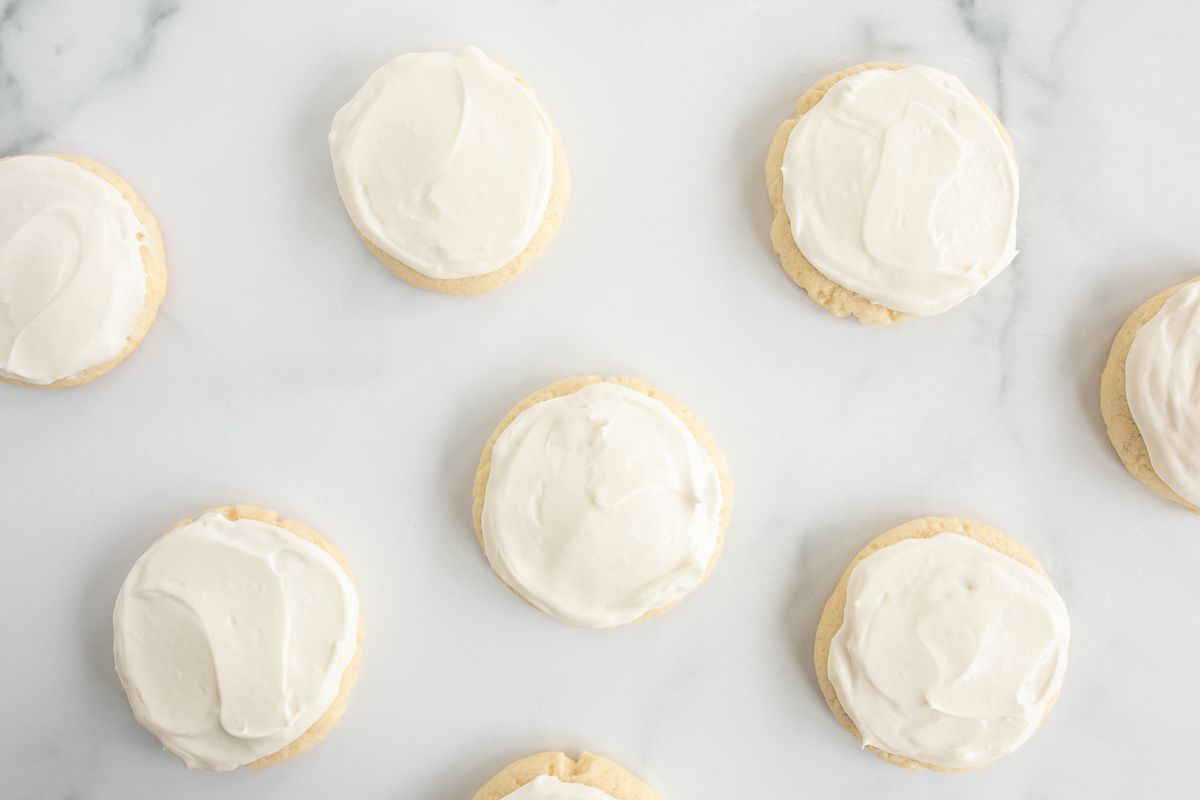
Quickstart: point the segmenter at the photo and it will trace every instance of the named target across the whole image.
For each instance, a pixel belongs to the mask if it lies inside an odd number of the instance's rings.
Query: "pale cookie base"
[[[357,635],[358,646],[354,655],[343,673],[338,694],[324,714],[296,739],[275,753],[263,757],[246,765],[252,769],[259,769],[276,765],[288,760],[304,752],[317,744],[329,733],[345,711],[348,696],[357,678],[362,655],[363,619],[360,611]],[[331,555],[353,581],[353,576],[344,555],[334,546],[309,527],[294,520],[281,520],[276,512],[250,505],[238,505],[210,509],[204,513],[216,512],[221,514],[231,521],[246,519],[263,522],[286,530],[316,545]],[[171,531],[189,524],[194,520],[184,519],[175,524]]]
[[[782,165],[790,134],[801,117],[815,106],[832,86],[844,78],[869,69],[899,70],[911,65],[891,62],[870,62],[847,68],[824,78],[812,86],[797,102],[796,115],[780,125],[773,138],[765,165],[765,175],[768,194],[775,213],[771,233],[772,243],[785,271],[793,281],[807,292],[811,299],[837,317],[853,316],[865,324],[886,324],[913,319],[911,315],[879,305],[826,277],[803,255],[792,236],[791,223],[784,204]],[[994,122],[1012,149],[1012,142],[1002,124],[986,103],[980,100],[981,105]]]
[[[711,434],[685,406],[643,381],[628,377],[615,377],[586,376],[562,379],[524,398],[504,417],[485,445],[475,477],[473,489],[473,522],[480,546],[484,547],[482,516],[485,495],[491,467],[493,449],[498,438],[519,414],[540,402],[571,394],[593,383],[611,382],[633,389],[662,402],[681,419],[712,459],[717,469],[722,491],[722,508],[720,514],[720,532],[716,547],[701,580],[701,585],[710,576],[720,556],[731,517],[733,498],[732,482],[726,460]],[[662,614],[679,604],[685,598],[681,598],[670,605],[649,611],[634,622],[639,622]],[[508,586],[510,590],[528,602],[514,587]]]
[[[545,214],[538,228],[525,248],[501,268],[482,275],[456,279],[441,279],[430,277],[382,250],[360,230],[356,230],[371,252],[397,276],[417,287],[449,295],[467,296],[488,292],[507,284],[524,271],[544,251],[559,229],[569,196],[569,176],[566,156],[559,138],[556,133],[553,142],[554,147],[552,184]]]
[[[566,783],[579,783],[602,790],[618,800],[660,800],[659,795],[637,777],[615,762],[584,752],[576,761],[560,752],[543,752],[520,760],[508,766],[490,780],[474,795],[473,800],[500,800],[542,774],[553,776]]]
[[[905,539],[929,538],[939,533],[949,531],[964,535],[1008,556],[1048,577],[1045,571],[1033,555],[1024,545],[991,526],[967,519],[954,517],[922,517],[891,529],[874,539],[857,554],[845,570],[824,609],[818,624],[814,647],[814,663],[820,688],[829,707],[844,729],[861,742],[862,738],[853,722],[840,703],[828,674],[828,663],[832,639],[843,624],[848,582],[853,569],[868,555]],[[932,770],[940,772],[965,772],[984,767],[950,768],[926,763],[884,751],[868,744],[867,749],[891,763],[913,770]],[[1057,694],[1046,708],[1047,717],[1057,698]]]
[[[1128,404],[1126,386],[1126,364],[1137,330],[1151,319],[1181,287],[1200,279],[1196,278],[1161,292],[1140,306],[1125,322],[1117,333],[1101,377],[1100,392],[1100,408],[1109,438],[1126,469],[1139,481],[1157,494],[1178,504],[1195,513],[1200,513],[1200,508],[1181,497],[1158,476],[1153,467],[1147,449]]]
[[[121,352],[106,362],[50,384],[34,384],[12,377],[0,376],[0,381],[37,388],[66,388],[86,384],[110,371],[138,347],[153,323],[166,292],[168,280],[164,242],[158,221],[129,184],[111,169],[86,157],[72,154],[52,153],[30,154],[56,157],[77,164],[114,186],[132,207],[136,216],[147,231],[140,250],[147,277],[145,301],[140,315]]]

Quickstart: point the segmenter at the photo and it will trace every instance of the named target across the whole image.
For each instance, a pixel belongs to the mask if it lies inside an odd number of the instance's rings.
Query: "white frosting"
[[[552,127],[532,92],[512,74],[474,47],[457,51],[402,55],[376,71],[354,97],[335,115],[329,139],[339,192],[356,227],[370,242],[419,272],[436,279],[455,279],[481,275],[501,268],[528,246],[546,213],[552,183],[554,152]]]
[[[554,776],[544,775],[537,777],[508,794],[502,800],[615,800],[613,796],[602,790],[585,784],[565,782]]]
[[[977,292],[1008,265],[1015,255],[1018,178],[1016,161],[997,123],[957,78],[930,67],[914,66],[899,70],[869,69],[837,81],[811,110],[802,115],[790,135],[783,162],[784,198],[795,242],[806,258],[829,279],[887,308],[919,316],[941,314]]]
[[[1155,315],[1137,330],[1126,363],[1126,388],[1128,405],[1138,429],[1144,440],[1155,473],[1183,499],[1200,506],[1200,346],[1200,283],[1189,283],[1175,292]]]
[[[228,771],[272,754],[297,739],[326,712],[339,693],[341,679],[357,648],[358,597],[351,580],[335,559],[320,547],[278,526],[251,520],[231,521],[219,513],[210,513],[161,537],[136,562],[120,590],[114,612],[114,651],[117,670],[136,718],[189,767]]]
[[[1065,605],[1047,578],[1012,558],[958,533],[944,532],[927,539],[908,539],[874,552],[859,562],[850,575],[843,624],[832,640],[827,672],[840,702],[857,727],[865,745],[934,765],[953,768],[981,767],[1015,750],[1035,731],[1060,688],[1065,673],[1070,626]]]
[[[47,385],[109,361],[121,353],[140,316],[146,297],[146,275],[138,238],[146,234],[132,207],[112,184],[76,164],[53,156],[26,155],[0,160],[0,374],[34,384]]]
[[[681,420],[665,404],[631,388],[609,382],[593,383],[571,394],[538,403],[519,414],[495,442],[481,521],[486,554],[496,573],[537,608],[575,625],[600,628],[627,623],[680,600],[701,582],[719,541],[722,485],[713,459]]]

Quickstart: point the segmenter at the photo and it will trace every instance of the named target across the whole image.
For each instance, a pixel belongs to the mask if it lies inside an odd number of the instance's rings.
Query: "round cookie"
[[[716,469],[720,485],[721,505],[719,516],[719,531],[714,548],[699,582],[689,592],[697,588],[709,577],[719,558],[724,542],[725,532],[730,522],[733,502],[733,490],[727,462],[712,436],[685,406],[644,381],[628,377],[584,376],[562,379],[526,397],[510,410],[495,429],[484,447],[475,477],[473,489],[473,518],[476,535],[481,547],[487,553],[483,521],[485,500],[492,471],[493,453],[497,442],[513,422],[524,412],[542,402],[567,396],[593,384],[610,383],[630,389],[662,403],[681,421],[707,454]],[[650,609],[634,621],[642,621],[665,613],[685,598],[680,597],[674,601],[661,607]],[[509,583],[497,571],[497,576],[515,594],[534,607],[539,607]]]
[[[1144,440],[1134,419],[1128,403],[1126,377],[1127,360],[1138,330],[1157,314],[1171,297],[1183,287],[1200,279],[1194,278],[1157,294],[1137,308],[1124,323],[1116,335],[1100,380],[1100,408],[1108,436],[1122,462],[1130,474],[1155,493],[1180,505],[1194,513],[1200,513],[1200,508],[1180,496],[1164,482],[1154,469]]]
[[[126,338],[126,343],[120,351],[105,361],[49,383],[36,383],[0,371],[0,380],[17,385],[39,388],[63,388],[84,385],[110,371],[138,347],[153,323],[166,292],[168,279],[164,243],[158,221],[129,184],[111,169],[89,158],[77,154],[46,153],[42,154],[26,154],[4,158],[0,158],[0,162],[30,156],[57,158],[80,167],[114,187],[128,204],[144,231],[139,234],[141,259],[146,273],[145,295],[141,311]]]
[[[660,800],[659,796],[645,783],[617,763],[585,752],[576,760],[560,752],[543,752],[522,759],[506,767],[476,792],[472,800],[501,800],[541,776],[550,776],[568,784],[580,784],[592,787],[606,793],[615,800]]]
[[[475,48],[467,48],[454,53],[407,54],[377,70],[349,103],[336,114],[330,136],[330,144],[339,190],[359,236],[374,255],[396,275],[409,283],[424,289],[450,295],[475,295],[493,290],[508,283],[520,274],[544,251],[559,229],[569,194],[569,174],[566,156],[561,141],[524,79],[495,63]],[[405,59],[437,57],[458,58],[463,56],[483,59],[488,65],[506,73],[506,78],[518,85],[545,121],[549,137],[551,172],[548,193],[540,221],[521,249],[504,262],[482,273],[459,276],[434,275],[400,253],[399,249],[381,244],[366,227],[366,191],[361,186],[367,177],[351,175],[350,152],[358,135],[357,127],[377,104],[378,95],[388,90],[387,72]],[[488,114],[489,123],[503,118],[512,125],[512,114]],[[428,114],[406,127],[427,127]],[[438,203],[427,199],[420,211]],[[393,163],[388,165],[390,172],[398,172]],[[441,252],[440,244],[433,248]]]
[[[345,712],[349,694],[357,679],[362,654],[363,618],[359,610],[354,635],[355,650],[342,672],[336,695],[321,715],[297,737],[275,751],[244,764],[252,769],[260,769],[280,764],[308,750],[325,738]],[[251,505],[237,505],[210,509],[202,515],[219,514],[231,522],[250,520],[263,523],[283,530],[317,547],[335,561],[353,586],[353,577],[346,559],[337,548],[308,526],[294,520],[280,518],[276,512]],[[114,653],[118,662],[118,674],[127,693],[131,690],[120,672],[120,626],[117,619],[123,604],[120,595],[114,613]],[[190,519],[184,519],[174,524],[164,537],[195,522]],[[155,733],[151,726],[139,718],[139,722],[151,732]],[[123,584],[121,595],[125,594],[126,588]]]
[[[873,540],[858,552],[844,571],[834,591],[824,607],[816,632],[814,646],[814,664],[820,688],[828,706],[844,729],[861,742],[862,738],[855,724],[840,702],[829,675],[829,661],[832,642],[843,623],[850,577],[856,566],[871,554],[904,540],[913,539],[927,539],[944,532],[958,533],[1003,554],[1049,578],[1042,566],[1025,546],[994,527],[969,519],[953,517],[922,517],[890,529]],[[890,763],[912,770],[931,770],[941,772],[966,772],[983,767],[954,768],[927,763],[885,751],[872,745],[864,745],[866,749]],[[1043,717],[1048,716],[1057,698],[1057,692],[1050,700]]]
[[[815,267],[801,251],[793,236],[791,220],[785,206],[783,164],[790,136],[800,119],[815,106],[836,83],[863,71],[875,69],[902,70],[911,65],[892,62],[869,62],[847,68],[823,78],[806,91],[797,102],[796,115],[781,124],[772,139],[765,165],[765,176],[768,195],[774,211],[771,233],[772,244],[787,275],[818,304],[837,317],[852,316],[866,324],[886,324],[913,319],[912,315],[880,305],[832,280]],[[993,121],[1011,150],[1012,144],[1008,133],[988,105],[979,99],[980,105]]]

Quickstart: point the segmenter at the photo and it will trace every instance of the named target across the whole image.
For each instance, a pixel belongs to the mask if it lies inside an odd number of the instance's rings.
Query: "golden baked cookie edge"
[[[86,156],[55,152],[19,154],[11,157],[28,155],[54,157],[76,164],[112,185],[131,206],[137,218],[147,231],[140,252],[146,275],[146,294],[141,312],[122,350],[110,360],[49,384],[36,384],[13,377],[0,376],[0,380],[14,385],[43,389],[58,389],[82,386],[106,374],[127,358],[138,347],[153,324],[166,293],[168,281],[165,246],[158,220],[130,184],[112,169]]]
[[[661,800],[658,794],[639,778],[620,765],[609,759],[586,752],[574,760],[562,752],[548,751],[529,756],[512,763],[498,773],[476,792],[472,800],[499,800],[541,775],[551,775],[565,782],[585,784],[606,792],[618,800]]]
[[[823,608],[814,639],[814,665],[820,690],[829,708],[842,727],[861,743],[862,738],[853,722],[839,701],[828,675],[828,662],[832,639],[843,624],[849,578],[855,567],[870,554],[903,540],[925,538],[947,531],[959,533],[1008,556],[1048,577],[1044,569],[1027,547],[993,526],[967,518],[943,516],[929,516],[915,519],[890,529],[873,539],[857,553],[843,572],[836,587]],[[929,770],[949,773],[974,771],[994,763],[965,768],[953,768],[930,764],[888,752],[867,744],[866,749],[890,763],[912,770]],[[1048,705],[1043,720],[1048,717],[1058,695]]]
[[[688,408],[657,388],[642,380],[630,377],[604,377],[593,375],[561,379],[527,396],[513,406],[497,426],[485,444],[474,478],[472,492],[472,518],[477,539],[482,550],[484,546],[482,514],[494,446],[507,427],[525,410],[543,401],[571,394],[593,383],[610,382],[625,386],[663,402],[685,425],[713,460],[721,483],[722,503],[720,518],[720,530],[716,546],[697,589],[710,577],[723,549],[726,532],[731,519],[734,496],[732,480],[726,458],[712,435]],[[634,622],[641,622],[667,612],[686,599],[686,595],[670,605],[649,611]],[[507,588],[532,607],[527,598],[496,575]]]

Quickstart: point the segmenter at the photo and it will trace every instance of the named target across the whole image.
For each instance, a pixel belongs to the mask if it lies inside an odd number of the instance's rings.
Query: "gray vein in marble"
[[[1008,103],[1004,75],[1004,63],[1010,39],[1010,29],[1008,23],[980,10],[978,0],[958,0],[957,9],[963,26],[971,39],[984,48],[990,58],[995,102],[995,112],[1002,121],[1007,119]],[[1008,268],[1008,304],[997,335],[997,346],[1001,359],[1001,368],[998,373],[997,402],[1002,405],[1009,389],[1012,363],[1011,355],[1012,323],[1020,305],[1021,289],[1021,271],[1019,261]]]
[[[53,112],[35,113],[30,108],[28,89],[22,85],[12,62],[12,55],[4,45],[6,40],[24,28],[29,15],[42,11],[53,13],[52,3],[32,3],[28,0],[10,0],[0,11],[0,155],[13,154],[34,149],[39,142],[52,134],[54,129],[111,81],[138,72],[146,66],[161,32],[162,23],[174,16],[181,6],[178,0],[149,0],[140,9],[141,26],[137,37],[124,48],[124,52],[112,54],[109,67],[92,75],[81,75],[73,82],[73,90],[56,103]],[[63,53],[62,41],[50,48],[51,56],[61,57]]]
[[[1010,85],[1015,75],[1033,81],[1046,90],[1052,98],[1059,94],[1059,84],[1052,76],[1055,57],[1071,34],[1081,0],[1072,0],[1061,23],[1052,39],[1050,63],[1040,65],[1043,69],[1031,70],[1026,59],[1019,58],[1021,37],[1013,33],[1020,27],[1010,14],[1011,6],[990,3],[986,10],[978,0],[958,0],[957,7],[963,25],[970,38],[986,50],[991,60],[996,102],[995,110],[1017,140],[1027,139],[1012,128],[1010,120],[1016,110],[1013,106],[1019,96]],[[998,402],[1003,403],[1008,394],[1017,356],[1014,341],[1017,316],[1025,305],[1026,287],[1019,257],[1009,269],[1007,308],[996,335],[996,341],[1000,356],[1000,367],[998,379]],[[1047,115],[1038,110],[1022,109],[1025,115],[1042,122]],[[1019,60],[1023,69],[1019,73],[1012,64]],[[1028,154],[1020,154],[1026,163],[1034,159]],[[1018,242],[1019,249],[1026,249],[1028,240]]]
[[[180,9],[179,0],[152,0],[148,5],[144,14],[144,32],[141,40],[133,50],[131,57],[119,72],[126,72],[144,68],[157,40],[161,24],[176,14]]]
[[[1006,105],[1004,77],[1004,60],[1011,37],[1011,31],[1009,23],[997,16],[985,14],[979,10],[978,0],[958,0],[958,7],[964,27],[970,36],[987,50],[992,60],[992,70],[995,84],[996,112],[1001,119],[1005,118]]]
[[[6,108],[15,116],[14,112],[22,107],[22,99],[18,83],[8,64],[3,43],[3,34],[12,24],[21,6],[25,4],[28,0],[12,0],[5,4],[0,12],[0,112],[4,112]],[[0,119],[7,114],[0,114]]]

